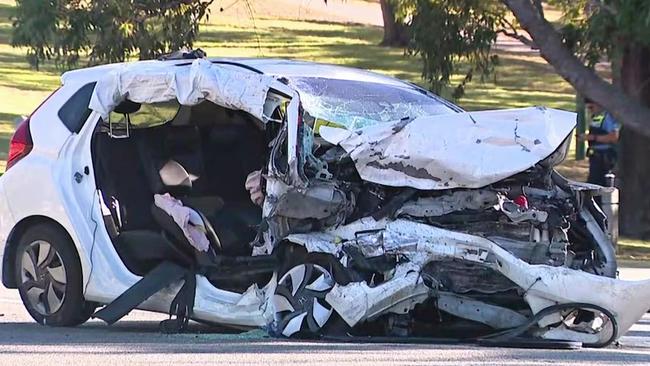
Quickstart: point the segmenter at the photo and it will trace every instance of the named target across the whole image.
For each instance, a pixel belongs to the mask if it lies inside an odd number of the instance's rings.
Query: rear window
[[[132,128],[146,128],[161,125],[172,120],[177,115],[180,105],[177,100],[148,104],[142,104],[138,111],[129,115]],[[125,123],[125,116],[119,113],[111,112],[110,118],[113,123]]]
[[[81,129],[83,125],[90,115],[92,111],[89,107],[89,103],[96,84],[97,83],[93,82],[82,86],[78,91],[73,94],[67,102],[63,104],[58,113],[59,117],[63,123],[71,132],[78,133]]]

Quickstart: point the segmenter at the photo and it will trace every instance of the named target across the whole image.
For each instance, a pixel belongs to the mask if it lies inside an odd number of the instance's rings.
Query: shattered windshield
[[[352,80],[345,80],[310,77],[292,78],[292,83],[299,91],[304,109],[314,118],[331,125],[339,125],[353,130],[380,123],[396,121],[406,118],[412,119],[424,116],[452,113],[456,111],[453,108],[434,96],[427,94],[405,84],[403,86]]]

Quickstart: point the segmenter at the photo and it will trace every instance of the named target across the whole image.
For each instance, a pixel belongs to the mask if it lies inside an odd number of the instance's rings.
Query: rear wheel
[[[24,305],[29,313],[35,321],[43,325],[60,326],[73,326],[78,325],[88,320],[95,308],[94,304],[84,300],[83,295],[81,266],[74,246],[68,236],[59,229],[50,225],[39,225],[29,228],[21,238],[16,253],[16,276],[19,292]]]

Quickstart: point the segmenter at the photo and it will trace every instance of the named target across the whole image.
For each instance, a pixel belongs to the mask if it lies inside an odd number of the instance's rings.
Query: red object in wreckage
[[[518,206],[519,206],[524,209],[528,209],[528,201],[526,196],[524,195],[520,195],[513,200]]]

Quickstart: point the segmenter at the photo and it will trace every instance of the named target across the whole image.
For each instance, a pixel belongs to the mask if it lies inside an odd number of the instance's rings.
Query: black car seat
[[[189,123],[189,107],[181,107],[174,120],[162,126],[135,132],[141,135],[138,139],[138,154],[151,190],[156,194],[169,193],[187,203],[200,209],[207,217],[213,218],[223,205],[223,200],[211,192],[205,171],[201,143],[200,133],[197,127]],[[165,184],[161,179],[161,169],[171,163],[178,164],[187,172],[191,185],[175,185]]]
[[[134,132],[142,135],[138,137],[138,152],[149,186],[154,194],[169,193],[189,207],[201,212],[214,227],[219,236],[224,251],[230,255],[250,255],[252,250],[249,244],[255,237],[256,231],[248,221],[241,218],[238,202],[245,201],[248,208],[252,204],[247,195],[238,198],[233,202],[231,196],[225,208],[223,198],[213,192],[218,191],[219,181],[227,181],[230,177],[241,175],[227,167],[213,167],[211,177],[206,174],[203,153],[203,138],[198,126],[190,123],[191,109],[183,106],[173,121],[165,125]],[[186,182],[174,181],[164,176],[175,170],[170,167],[180,167],[179,171],[184,170]],[[258,207],[253,207],[254,214],[249,216],[253,217],[253,225],[259,224],[261,213]],[[242,178],[241,182],[237,184],[239,190],[246,192]],[[232,161],[231,164],[241,164],[241,161]],[[238,142],[242,139],[232,138]],[[166,174],[166,168],[170,168]]]

